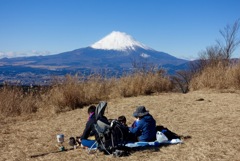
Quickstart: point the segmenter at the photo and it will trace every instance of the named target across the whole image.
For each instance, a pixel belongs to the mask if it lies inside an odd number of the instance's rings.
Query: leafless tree
[[[172,77],[172,82],[177,90],[179,90],[183,93],[187,93],[189,90],[189,85],[192,78],[192,75],[190,71],[182,70],[181,71],[177,71],[175,75],[173,76]]]
[[[222,30],[220,30],[220,33],[223,39],[222,42],[219,38],[219,40],[216,40],[216,44],[206,48],[206,50],[201,52],[199,55],[199,62],[201,62],[200,67],[200,69],[204,69],[206,67],[219,65],[217,64],[221,63],[226,66],[228,66],[231,61],[232,54],[233,54],[237,47],[239,47],[240,43],[240,37],[238,37],[240,25],[240,19],[239,19],[232,25],[228,25]]]
[[[211,46],[206,48],[206,50],[200,53],[199,56],[199,60],[200,64],[199,65],[201,66],[199,66],[201,70],[205,68],[207,66],[215,66],[220,62],[221,62],[226,59],[225,58],[222,53],[222,48],[221,50],[220,46],[216,45],[215,46]]]
[[[149,72],[153,72],[157,69],[156,66],[157,65],[153,65],[155,64],[149,62],[147,58],[138,58],[134,57],[131,59],[131,63],[134,70],[134,72],[140,72],[144,73]]]
[[[222,30],[220,30],[220,33],[223,38],[223,41],[217,40],[217,44],[211,46],[206,48],[206,50],[201,52],[199,55],[199,59],[189,63],[189,69],[187,72],[186,70],[182,71],[177,71],[175,75],[172,78],[173,83],[184,93],[188,92],[191,79],[197,74],[201,73],[206,67],[211,67],[216,66],[220,63],[227,66],[230,63],[231,59],[233,53],[240,44],[240,39],[238,36],[238,34],[240,26],[240,19],[238,19],[232,26],[228,25]]]
[[[230,60],[233,53],[240,44],[240,38],[238,37],[238,33],[240,25],[240,19],[239,19],[235,21],[235,23],[231,26],[232,25],[228,25],[222,30],[220,30],[220,33],[224,41],[217,40],[217,44],[218,44],[221,50],[221,57],[226,60]]]

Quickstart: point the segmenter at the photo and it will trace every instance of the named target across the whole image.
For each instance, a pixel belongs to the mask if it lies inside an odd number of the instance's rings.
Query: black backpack
[[[125,150],[125,146],[123,146],[127,143],[128,139],[128,128],[126,127],[121,123],[117,120],[113,120],[109,121],[104,115],[105,107],[106,109],[107,103],[105,102],[100,102],[96,109],[95,115],[96,119],[96,123],[94,124],[95,134],[96,139],[98,146],[98,150],[102,151],[106,154],[113,154],[122,155],[125,153],[124,148]]]

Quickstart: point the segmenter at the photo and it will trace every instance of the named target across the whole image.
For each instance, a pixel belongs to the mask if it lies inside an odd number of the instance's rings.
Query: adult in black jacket
[[[94,128],[95,118],[95,113],[96,107],[93,105],[91,105],[88,109],[88,113],[89,117],[87,122],[85,128],[81,137],[81,142],[82,146],[87,147],[89,147],[96,148],[96,143],[94,146],[95,140],[95,136],[94,138],[95,134]]]

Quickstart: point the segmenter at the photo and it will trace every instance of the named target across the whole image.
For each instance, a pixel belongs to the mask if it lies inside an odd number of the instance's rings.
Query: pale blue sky
[[[189,59],[198,57],[199,52],[203,50],[208,46],[215,44],[215,40],[221,37],[219,30],[224,28],[228,24],[233,24],[240,16],[240,0],[0,0],[0,57],[11,55],[35,54],[44,53],[49,53],[54,54],[89,46],[113,31],[119,31],[124,32],[130,35],[140,42],[156,50],[166,52],[176,57]],[[239,49],[234,53],[234,57],[240,57],[240,51]]]

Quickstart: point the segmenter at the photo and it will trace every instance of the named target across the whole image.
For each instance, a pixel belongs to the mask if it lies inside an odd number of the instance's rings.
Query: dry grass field
[[[57,114],[50,114],[46,115],[46,112],[42,111],[32,114],[15,117],[4,117],[0,118],[0,160],[3,161],[7,160],[12,161],[37,160],[51,161],[82,160],[124,160],[128,161],[149,160],[153,161],[164,160],[177,160],[181,161],[196,160],[206,161],[207,160],[216,160],[235,161],[240,160],[240,96],[239,92],[194,91],[186,94],[176,93],[167,93],[157,94],[150,96],[143,96],[113,99],[109,101],[105,114],[109,118],[116,118],[120,115],[126,115],[129,126],[133,120],[132,113],[137,105],[144,105],[156,119],[158,125],[163,125],[179,135],[192,137],[188,139],[183,139],[183,144],[172,145],[165,147],[159,147],[159,149],[147,149],[133,152],[130,156],[117,158],[105,155],[99,152],[92,154],[88,154],[86,150],[80,148],[64,152],[58,152],[56,135],[62,132],[65,136],[64,144],[66,148],[70,148],[68,145],[68,138],[72,136],[77,136],[81,134],[87,120],[87,107]],[[31,158],[32,155],[47,154],[40,156]]]

